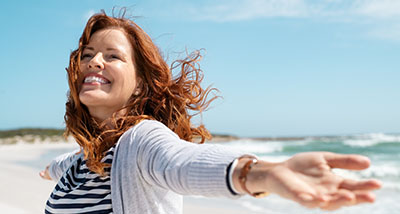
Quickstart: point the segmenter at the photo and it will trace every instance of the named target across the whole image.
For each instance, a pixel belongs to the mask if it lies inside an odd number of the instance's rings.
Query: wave
[[[229,147],[234,149],[256,154],[265,154],[282,151],[283,147],[283,146],[282,142],[276,141],[270,141],[266,142],[262,141],[257,141],[249,139],[245,139],[241,140],[233,141],[229,143]]]
[[[400,170],[399,163],[394,161],[389,162],[379,162],[370,166],[367,170],[358,171],[339,169],[333,169],[332,171],[340,176],[345,178],[357,180],[372,179],[376,179],[382,181],[382,188],[386,191],[391,191],[400,192]]]
[[[385,165],[374,165],[369,168],[365,170],[359,171],[354,171],[339,169],[333,169],[334,172],[337,173],[342,176],[345,177],[356,179],[367,179],[371,178],[384,179],[400,179],[400,171],[399,167],[394,164],[390,164]]]
[[[386,179],[395,178],[400,178],[400,168],[398,163],[390,162],[392,163],[385,163],[373,165],[369,168],[365,170],[359,172],[362,176],[368,178],[372,177],[377,178],[382,178]]]
[[[400,135],[392,135],[381,133],[369,133],[371,134],[367,134],[357,135],[349,137],[351,139],[345,139],[343,140],[343,144],[348,145],[354,147],[366,147],[373,146],[378,144],[391,143],[399,143],[400,145]]]

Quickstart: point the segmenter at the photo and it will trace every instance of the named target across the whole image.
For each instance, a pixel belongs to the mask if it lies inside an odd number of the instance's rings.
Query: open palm
[[[318,207],[322,209],[332,210],[345,206],[368,202],[373,202],[375,197],[371,191],[380,187],[380,183],[376,180],[370,180],[360,181],[343,178],[331,172],[331,168],[339,168],[353,170],[361,170],[369,167],[370,162],[366,157],[358,155],[344,155],[326,152],[312,152],[308,153],[301,153],[294,156],[286,161],[276,165],[270,169],[267,187],[270,191],[278,194],[283,197],[293,200],[307,207],[311,208]]]

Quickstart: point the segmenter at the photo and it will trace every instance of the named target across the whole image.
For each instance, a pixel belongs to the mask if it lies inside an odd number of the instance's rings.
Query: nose
[[[102,55],[102,53],[98,53],[89,61],[88,66],[89,69],[97,69],[101,70],[104,69],[104,61]]]

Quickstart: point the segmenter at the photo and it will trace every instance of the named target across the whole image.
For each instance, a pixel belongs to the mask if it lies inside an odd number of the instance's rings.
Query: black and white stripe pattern
[[[110,177],[109,175],[111,168],[106,168],[107,176],[102,176],[90,171],[86,165],[86,161],[81,157],[71,165],[69,169],[64,174],[59,181],[50,196],[46,204],[45,213],[48,214],[71,213],[88,214],[107,214],[112,213]],[[115,147],[112,147],[106,154],[102,161],[103,162],[111,164]]]

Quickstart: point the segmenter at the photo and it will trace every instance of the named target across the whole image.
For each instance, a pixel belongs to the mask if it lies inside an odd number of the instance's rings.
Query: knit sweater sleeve
[[[173,191],[180,194],[184,194],[210,196],[219,196],[234,197],[228,189],[226,177],[226,170],[228,165],[236,158],[245,154],[242,152],[233,150],[221,145],[196,144],[182,140],[172,131],[160,122],[147,120],[139,123],[129,135],[132,143],[132,148],[139,173],[145,181],[152,185],[156,185]]]
[[[48,171],[49,169],[49,174],[52,180],[54,181],[58,181],[63,174],[69,167],[72,162],[76,159],[77,155],[77,154],[80,150],[81,149],[77,149],[73,151],[72,152],[63,154],[59,156],[52,160],[49,166]]]

